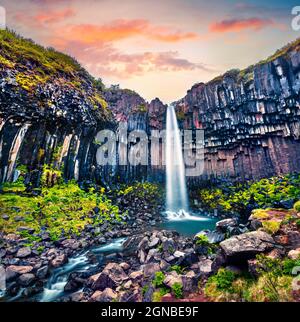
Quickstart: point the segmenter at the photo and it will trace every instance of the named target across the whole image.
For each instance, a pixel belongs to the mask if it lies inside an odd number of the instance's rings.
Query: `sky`
[[[293,7],[297,5],[297,1],[259,0],[241,0],[237,1],[229,0],[87,0],[0,0],[0,5],[6,9],[7,19],[7,26],[23,36],[45,46],[50,46],[73,56],[95,77],[100,77],[106,85],[118,84],[123,88],[128,88],[136,91],[148,101],[156,97],[167,103],[180,99],[194,83],[206,82],[232,68],[244,68],[269,56],[284,45],[300,36],[300,31],[294,31],[291,26],[291,22],[294,17],[291,13]]]

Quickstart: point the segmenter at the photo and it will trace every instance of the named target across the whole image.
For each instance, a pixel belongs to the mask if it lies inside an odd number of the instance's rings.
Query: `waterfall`
[[[174,108],[171,104],[167,110],[166,135],[166,188],[167,194],[166,207],[168,212],[176,213],[181,212],[188,211],[188,206],[186,185],[185,176],[185,169],[182,150],[182,144],[181,135],[178,126],[177,119]]]

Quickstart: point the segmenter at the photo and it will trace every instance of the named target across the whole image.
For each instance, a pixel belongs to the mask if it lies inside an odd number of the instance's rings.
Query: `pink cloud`
[[[224,20],[219,22],[215,22],[213,23],[209,26],[209,30],[214,33],[239,32],[247,29],[251,29],[257,31],[269,26],[273,26],[277,24],[273,20],[269,19],[253,18],[248,18],[246,19],[238,19]]]

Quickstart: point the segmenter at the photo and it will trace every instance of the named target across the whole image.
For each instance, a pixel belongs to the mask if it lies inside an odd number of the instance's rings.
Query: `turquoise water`
[[[180,234],[189,237],[193,236],[199,232],[203,230],[215,230],[215,226],[216,222],[220,219],[216,219],[198,215],[194,214],[183,218],[167,219],[159,226],[159,228],[169,230],[175,230]]]

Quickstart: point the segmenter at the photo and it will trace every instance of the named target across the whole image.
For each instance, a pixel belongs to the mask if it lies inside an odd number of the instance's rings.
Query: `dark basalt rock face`
[[[114,86],[106,90],[102,83],[92,78],[77,62],[62,54],[48,50],[22,39],[28,47],[32,46],[49,60],[41,61],[30,52],[18,52],[14,47],[18,48],[20,38],[8,32],[2,32],[0,40],[1,57],[0,64],[0,182],[16,180],[17,176],[16,165],[26,165],[30,173],[26,179],[35,186],[39,184],[43,165],[52,163],[57,169],[63,169],[64,178],[82,181],[97,181],[106,186],[116,180],[130,181],[137,179],[159,181],[164,181],[164,171],[162,151],[163,138],[156,139],[159,144],[148,146],[149,166],[118,165],[114,166],[97,166],[96,153],[98,146],[95,138],[98,131],[104,129],[112,129],[117,132],[121,122],[126,122],[128,133],[134,130],[145,130],[149,137],[158,135],[156,131],[165,129],[167,107],[157,98],[148,103],[136,92]],[[232,70],[206,84],[202,83],[194,85],[183,99],[175,103],[176,111],[181,129],[205,129],[205,169],[202,175],[189,181],[198,184],[200,180],[218,177],[247,180],[300,170],[300,111],[299,107],[300,73],[300,58],[299,41],[296,41],[269,60],[242,71]],[[149,162],[154,159],[159,160],[158,164],[154,165]],[[120,157],[118,153],[117,163]]]
[[[200,83],[193,86],[184,98],[176,103],[176,111],[181,119],[181,126],[185,129],[203,129],[205,136],[205,170],[201,178],[206,178],[218,176],[236,178],[244,180],[261,178],[283,173],[287,173],[300,170],[300,109],[299,105],[300,73],[300,55],[299,48],[296,41],[286,52],[275,59],[251,67],[243,71],[233,70],[206,84]]]

